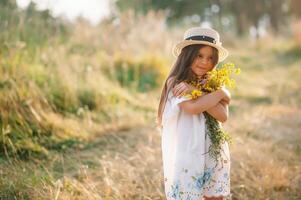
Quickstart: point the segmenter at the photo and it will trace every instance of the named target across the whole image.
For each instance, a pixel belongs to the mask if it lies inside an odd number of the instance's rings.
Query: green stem
[[[232,140],[230,135],[222,129],[222,128],[219,122],[207,112],[204,112],[204,114],[206,121],[206,130],[212,143],[209,148],[209,155],[217,161],[219,160],[217,159],[221,159],[222,145],[223,143],[227,141],[227,142],[231,143]]]

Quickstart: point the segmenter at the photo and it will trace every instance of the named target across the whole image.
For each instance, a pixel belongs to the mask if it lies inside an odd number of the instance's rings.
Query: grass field
[[[231,190],[233,194],[232,199],[300,199],[300,150],[301,112],[299,104],[301,95],[297,93],[300,88],[300,59],[287,53],[292,51],[289,47],[280,51],[276,45],[275,53],[271,53],[269,48],[257,49],[260,47],[251,45],[247,50],[233,49],[229,59],[242,68],[242,73],[238,80],[238,88],[232,91],[233,98],[230,110],[230,118],[224,125],[225,129],[229,130],[234,138],[234,144],[230,147],[232,164],[231,171]],[[129,124],[127,119],[124,125],[103,128],[100,124],[95,128],[93,133],[86,141],[78,142],[72,148],[68,148],[64,151],[50,151],[48,159],[38,159],[22,160],[14,158],[10,160],[2,159],[1,164],[1,199],[13,199],[14,195],[18,199],[164,199],[162,176],[162,171],[160,135],[153,121],[155,114],[153,109],[148,119],[142,122]],[[151,96],[158,100],[159,91],[152,95],[148,95],[148,101]],[[75,120],[69,123],[79,126],[83,124]],[[157,102],[153,100],[154,110]],[[62,122],[67,127],[69,122]]]
[[[171,47],[170,34],[176,39],[181,37],[182,29],[169,30],[162,24],[163,16],[152,14],[136,21],[126,14],[123,19],[126,24],[120,30],[105,22],[102,27],[93,28],[83,23],[77,23],[72,29],[68,41],[60,42],[51,40],[47,45],[39,44],[38,49],[21,42],[8,42],[1,47],[0,74],[1,135],[0,180],[0,199],[119,199],[164,199],[163,177],[161,153],[161,136],[155,124],[155,118],[161,85],[173,61],[170,53]],[[301,199],[301,96],[299,92],[301,88],[301,49],[292,39],[267,37],[257,41],[244,39],[236,40],[227,39],[225,43],[231,54],[227,60],[236,64],[243,71],[237,79],[238,87],[231,91],[232,97],[230,108],[230,116],[224,127],[233,136],[234,142],[230,147],[231,157],[231,190],[233,200],[249,199],[268,200]],[[141,38],[135,37],[138,32],[147,34],[151,30],[153,37]],[[115,40],[111,43],[102,37],[109,33]],[[124,42],[123,34],[128,36]]]

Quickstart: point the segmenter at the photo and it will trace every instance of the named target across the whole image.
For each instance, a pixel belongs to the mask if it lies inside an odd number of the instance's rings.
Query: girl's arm
[[[230,97],[223,88],[218,90],[213,92],[206,95],[204,95],[196,99],[182,102],[179,105],[181,109],[190,114],[198,114],[202,112],[206,111],[214,106],[219,103],[222,99],[227,98],[225,99],[230,99]]]
[[[205,111],[207,112],[213,117],[219,121],[223,123],[228,119],[228,103],[222,100],[214,106],[210,108],[207,110]]]

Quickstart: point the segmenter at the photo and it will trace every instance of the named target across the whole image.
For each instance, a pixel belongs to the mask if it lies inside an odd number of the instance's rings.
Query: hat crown
[[[179,56],[182,51],[182,49],[186,47],[187,46],[197,44],[202,44],[206,45],[211,46],[217,49],[218,51],[219,62],[223,61],[228,55],[228,50],[223,47],[221,42],[220,41],[220,37],[219,33],[215,30],[211,28],[193,27],[184,32],[184,40],[181,41],[176,44],[173,49],[173,54],[175,57]]]
[[[194,27],[189,29],[184,33],[184,40],[186,40],[188,38],[195,36],[205,36],[213,38],[216,42],[217,44],[221,44],[220,39],[219,33],[215,30],[211,28]]]

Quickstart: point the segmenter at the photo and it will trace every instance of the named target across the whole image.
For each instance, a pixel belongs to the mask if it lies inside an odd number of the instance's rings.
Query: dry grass
[[[84,138],[71,148],[64,149],[62,144],[63,151],[50,150],[48,158],[40,159],[33,157],[26,161],[13,158],[0,160],[0,199],[103,199],[107,200],[150,199],[164,199],[160,134],[154,125],[155,111],[159,96],[159,89],[146,93],[139,93],[122,88],[118,83],[104,75],[102,69],[114,67],[114,59],[125,54],[134,60],[144,58],[144,55],[159,55],[165,61],[157,66],[163,68],[162,75],[170,68],[162,65],[170,64],[172,60],[170,53],[172,45],[170,38],[181,39],[183,30],[170,30],[163,24],[164,18],[162,13],[150,13],[146,18],[136,19],[132,13],[124,13],[119,24],[105,23],[95,29],[81,22],[74,27],[74,33],[67,44],[43,49],[37,57],[30,60],[19,55],[19,49],[11,49],[11,54],[6,61],[14,62],[9,70],[1,73],[2,78],[14,76],[18,79],[26,74],[33,79],[44,77],[49,74],[63,81],[63,92],[67,94],[67,105],[73,104],[77,105],[76,90],[87,89],[95,94],[96,112],[79,107],[76,113],[61,114],[44,105],[38,90],[32,90],[32,106],[30,112],[34,119],[42,118],[56,128],[55,132],[59,137]],[[287,39],[268,37],[261,41],[226,41],[232,45],[230,60],[242,69],[242,74],[237,80],[239,87],[232,91],[233,97],[230,109],[230,118],[224,126],[233,136],[234,144],[230,147],[232,160],[231,181],[231,190],[233,194],[232,200],[250,199],[263,200],[301,199],[301,175],[300,163],[301,157],[301,110],[300,106],[301,96],[299,92],[301,88],[300,50],[293,46],[293,41]],[[107,123],[102,114],[108,115],[111,120]],[[21,94],[27,94],[29,88],[21,89]],[[115,40],[106,40],[108,34]],[[19,65],[25,66],[19,71]],[[104,96],[109,98],[104,101]]]
[[[2,174],[6,177],[14,177],[10,180],[14,185],[14,189],[22,194],[28,194],[28,199],[125,199],[164,199],[163,181],[160,135],[153,124],[146,126],[142,125],[125,131],[108,131],[100,137],[95,138],[78,149],[70,149],[64,154],[55,153],[46,161],[37,160],[36,163],[30,162],[18,161],[3,168]],[[253,108],[246,109],[245,113],[234,116],[227,122],[226,127],[234,137],[234,144],[230,146],[232,163],[231,168],[231,190],[233,194],[232,199],[298,199],[300,195],[299,187],[300,181],[300,151],[299,147],[300,137],[298,133],[300,129],[300,120],[291,122],[291,126],[286,125],[292,117],[300,119],[301,112],[292,112],[292,110],[277,106],[269,106],[260,110]],[[274,137],[282,128],[294,138],[295,143],[284,137],[280,138]],[[38,179],[37,185],[33,185],[34,181],[25,181],[29,179]],[[21,178],[21,185],[16,185]],[[242,123],[236,124],[239,118]]]

